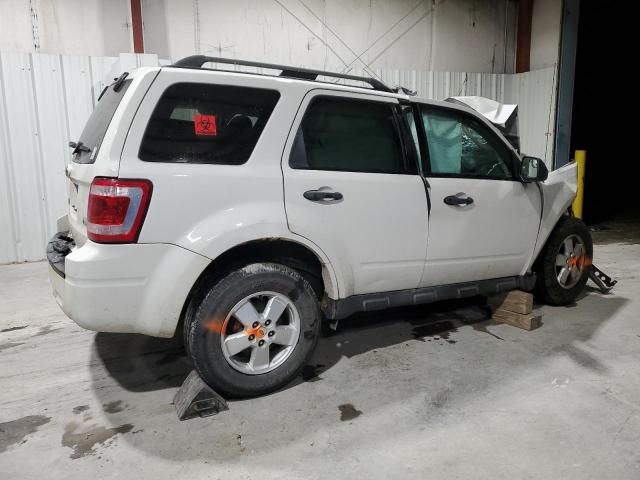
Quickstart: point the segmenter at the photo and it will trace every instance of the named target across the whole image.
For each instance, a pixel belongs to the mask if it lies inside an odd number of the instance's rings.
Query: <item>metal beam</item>
[[[517,36],[516,55],[516,73],[522,73],[530,70],[530,61],[531,39],[532,26],[533,4],[533,0],[520,0],[518,4]]]
[[[559,58],[558,75],[557,109],[555,135],[554,158],[554,168],[558,168],[568,163],[571,158],[570,147],[573,100],[578,32],[579,8],[580,0],[563,0],[563,7]]]
[[[144,47],[143,24],[141,6],[141,0],[131,0],[130,3],[131,7],[131,11],[132,29],[134,53],[144,53]]]

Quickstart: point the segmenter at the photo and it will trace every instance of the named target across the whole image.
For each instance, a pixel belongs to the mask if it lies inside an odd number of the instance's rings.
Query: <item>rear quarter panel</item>
[[[310,241],[292,233],[288,229],[284,207],[282,170],[280,165],[283,148],[295,114],[308,87],[284,80],[276,82],[268,77],[243,75],[227,72],[200,71],[193,69],[163,69],[146,95],[131,125],[122,153],[119,176],[123,178],[146,178],[153,182],[153,191],[149,209],[139,239],[139,243],[172,243],[212,259],[233,247],[246,242],[267,238],[286,238],[305,245],[313,250],[324,265],[330,263],[325,254]],[[147,123],[162,93],[171,85],[179,82],[191,82],[234,85],[279,90],[280,98],[248,161],[242,165],[222,165],[146,162],[139,160],[138,153]],[[327,293],[337,297],[337,281],[331,272],[332,285]]]

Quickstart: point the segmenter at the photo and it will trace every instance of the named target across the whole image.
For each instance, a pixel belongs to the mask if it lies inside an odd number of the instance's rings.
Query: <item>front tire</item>
[[[589,231],[584,222],[574,217],[563,216],[556,225],[538,259],[536,271],[537,275],[536,290],[537,295],[547,304],[559,306],[573,304],[583,289],[588,279],[593,253],[592,239]]]
[[[196,369],[205,382],[220,393],[236,397],[254,396],[274,391],[291,381],[306,364],[317,343],[321,324],[321,314],[317,296],[308,281],[295,270],[281,264],[269,263],[256,263],[232,272],[216,283],[204,297],[186,326],[188,351]]]

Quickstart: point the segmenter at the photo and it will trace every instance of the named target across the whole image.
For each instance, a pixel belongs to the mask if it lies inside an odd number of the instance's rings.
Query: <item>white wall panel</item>
[[[18,210],[15,201],[13,164],[9,160],[11,153],[11,135],[7,113],[7,107],[5,99],[7,94],[4,78],[4,58],[0,53],[0,264],[15,261],[22,256],[18,254],[16,215]]]
[[[148,51],[176,59],[195,53],[275,63],[305,66],[336,71],[346,71],[367,65],[373,68],[412,70],[512,72],[514,64],[517,3],[510,0],[479,1],[475,0],[272,0],[191,0],[143,0],[142,5],[145,28],[145,44]]]
[[[143,65],[157,65],[159,61],[156,55],[126,55],[121,66],[119,57],[65,56],[50,54],[0,53],[0,264],[5,263],[40,260],[44,258],[46,242],[55,232],[55,220],[66,212],[67,196],[64,170],[70,154],[67,144],[72,139],[77,141],[102,89],[123,71]]]
[[[555,112],[556,69],[552,67],[525,73],[505,76],[504,102],[518,104],[519,118],[519,127],[521,139],[521,151],[530,155],[542,158],[551,170],[553,166],[553,156]]]
[[[55,227],[55,220],[66,207],[66,186],[64,171],[69,152],[68,145],[69,134],[67,122],[62,121],[66,116],[65,98],[61,59],[58,55],[42,54],[32,56],[34,95],[37,107],[37,128],[41,155],[38,159],[43,181],[42,189],[45,226],[45,232],[49,234]]]
[[[85,56],[71,56],[63,55],[61,59],[64,75],[64,92],[67,112],[67,116],[66,120],[68,124],[69,134],[68,140],[72,139],[76,141],[79,137],[86,121],[93,109],[93,100],[94,98],[89,57]]]
[[[9,128],[8,157],[10,177],[4,183],[11,183],[10,191],[13,197],[14,241],[19,259],[28,261],[42,259],[42,246],[31,240],[45,238],[44,206],[45,202],[42,176],[40,147],[35,100],[33,93],[33,79],[29,54],[2,54],[1,59],[4,92],[5,120]]]

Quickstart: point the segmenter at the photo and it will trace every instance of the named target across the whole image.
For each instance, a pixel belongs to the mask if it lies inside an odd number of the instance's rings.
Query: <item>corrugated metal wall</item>
[[[66,185],[64,171],[70,153],[67,144],[70,139],[77,139],[103,87],[121,72],[145,65],[157,65],[159,61],[156,55],[123,54],[118,57],[69,56],[49,54],[0,53],[0,263],[43,260],[46,241],[55,233],[55,220],[66,211]],[[554,88],[555,68],[515,75],[445,72],[382,70],[375,73],[389,85],[401,85],[416,91],[423,97],[439,99],[460,95],[481,95],[506,103],[518,103],[522,151],[544,159],[551,167],[555,102]]]
[[[49,54],[0,53],[0,263],[43,260],[46,241],[55,233],[55,222],[66,210],[66,186],[64,170],[70,154],[67,144],[70,139],[77,139],[104,86],[108,84],[121,72],[145,65],[158,65],[159,61],[156,55],[123,54],[118,57],[69,56]]]

